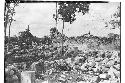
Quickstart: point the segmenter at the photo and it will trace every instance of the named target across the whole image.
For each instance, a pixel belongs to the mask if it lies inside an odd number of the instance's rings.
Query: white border
[[[4,83],[4,0],[1,0],[0,5],[0,83]]]
[[[122,1],[121,4],[121,83],[125,83],[125,77],[124,79],[125,75],[125,1]]]
[[[125,75],[124,76],[125,72],[125,1],[123,0],[93,0],[96,1],[102,1],[117,2],[121,2],[121,83],[125,83],[125,77],[124,79]],[[1,0],[0,3],[0,59],[1,57],[0,62],[0,83],[4,83],[4,0]],[[40,0],[43,1],[72,1],[70,0]],[[85,0],[71,0],[74,1],[87,1]],[[89,1],[93,1],[91,0],[86,0]],[[35,0],[37,1],[39,0]]]

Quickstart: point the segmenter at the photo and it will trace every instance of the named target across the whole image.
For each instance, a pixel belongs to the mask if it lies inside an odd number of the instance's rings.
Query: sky
[[[46,36],[44,35],[49,35],[50,31],[50,27],[51,28],[56,26],[56,23],[54,19],[53,18],[53,14],[55,14],[56,10],[56,4],[54,3],[50,3],[50,2],[48,3],[20,3],[15,9],[16,14],[15,14],[13,18],[17,21],[14,21],[11,26],[11,36],[16,35],[19,33],[17,32],[24,31],[28,26],[29,24],[30,28],[30,32],[35,36],[40,37]],[[120,30],[117,28],[115,29],[111,29],[112,26],[105,27],[105,25],[104,21],[109,21],[111,20],[111,16],[117,9],[118,5],[120,5],[120,3],[112,2],[108,3],[91,3],[90,5],[89,12],[84,15],[83,15],[80,13],[76,13],[76,19],[72,24],[68,23],[65,22],[64,34],[69,37],[72,36],[80,36],[80,35],[88,33],[90,31],[91,34],[97,36],[107,36],[108,33],[113,33],[120,34]],[[59,20],[58,23],[57,29],[61,32],[63,23],[61,22],[63,21]],[[105,20],[102,20],[103,19]]]

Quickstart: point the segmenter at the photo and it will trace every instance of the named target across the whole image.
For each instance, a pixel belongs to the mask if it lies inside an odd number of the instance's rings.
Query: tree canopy
[[[79,12],[77,13],[81,12],[83,15],[89,11],[89,7],[90,3],[84,2],[58,2],[59,6],[58,13],[63,19],[64,22],[70,22],[70,24],[71,24],[76,20],[75,15],[76,17],[75,12]]]

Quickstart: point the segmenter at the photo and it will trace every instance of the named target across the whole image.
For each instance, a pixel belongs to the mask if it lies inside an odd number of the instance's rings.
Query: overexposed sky
[[[55,26],[55,20],[53,18],[53,14],[55,14],[56,4],[54,3],[50,3],[50,2],[48,3],[20,3],[19,6],[16,7],[16,13],[14,17],[15,20],[17,20],[13,22],[11,28],[11,36],[16,35],[19,31],[23,31],[28,27],[26,26],[30,25],[30,29],[32,34],[35,36],[39,37],[43,37],[45,35],[49,35],[50,31],[49,33],[50,28]],[[80,13],[76,13],[76,19],[72,24],[66,23],[65,22],[65,27],[64,34],[68,36],[76,36],[88,33],[90,30],[91,34],[99,36],[105,36],[109,33],[115,33],[120,34],[120,33],[119,29],[111,29],[112,26],[106,27],[104,22],[107,21],[111,20],[111,16],[117,9],[118,5],[120,5],[120,3],[117,3],[114,2],[110,3],[91,3],[89,13],[87,13],[84,15],[83,15]],[[58,27],[57,27],[60,32],[61,32],[62,27],[62,23],[61,19],[58,23]]]

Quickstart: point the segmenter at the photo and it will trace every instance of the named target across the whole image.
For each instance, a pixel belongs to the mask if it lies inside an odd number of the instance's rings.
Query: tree
[[[28,47],[28,45],[32,45],[32,42],[34,38],[35,37],[31,34],[29,29],[26,29],[26,31],[19,32],[18,40],[19,38],[18,42],[21,47],[24,42]]]
[[[13,18],[14,13],[15,15],[15,8],[17,5],[18,7],[19,1],[14,2],[16,3],[12,3],[8,1],[6,1],[5,4],[4,17],[4,29],[5,37],[4,38],[6,38],[6,30],[8,26],[9,28],[9,34],[8,43],[11,43],[9,42],[10,40],[10,27],[13,21],[15,21]],[[7,39],[5,39],[5,40],[6,40]],[[9,50],[9,47],[8,48]]]
[[[53,42],[52,41],[50,37],[46,36],[44,36],[44,38],[42,40],[42,44],[49,45]]]
[[[121,12],[120,11],[120,5],[119,7],[118,5],[117,10],[113,15],[111,21],[109,22],[113,27],[114,28],[120,28],[121,24],[120,23]]]
[[[13,15],[15,14],[15,7],[18,6],[18,2],[14,3],[11,3],[5,2],[5,7],[4,16],[4,20],[5,34],[6,37],[6,30],[7,26],[11,26],[12,21],[16,21],[13,19]]]
[[[50,29],[50,33],[51,39],[56,38],[56,35],[59,33],[56,27]]]
[[[75,12],[82,12],[83,15],[89,11],[89,7],[90,3],[84,2],[58,2],[59,5],[58,14],[61,15],[65,23],[66,22],[70,22],[70,24],[74,21],[76,20],[75,15],[76,17]]]
[[[110,20],[106,22],[105,23],[107,28],[110,24],[112,27],[111,29],[114,29],[119,28],[120,30],[121,22],[120,20],[121,18],[120,5],[116,8],[118,9],[115,11],[116,12],[111,15],[111,20]]]
[[[75,13],[78,12],[79,13],[80,11],[83,15],[89,11],[89,7],[90,3],[86,2],[74,2],[70,1],[72,2],[58,2],[59,7],[58,12],[58,13],[60,17],[58,18],[61,18],[63,21],[62,35],[62,52],[63,50],[63,38],[64,40],[63,34],[64,26],[64,22],[70,22],[71,25],[76,19],[76,17]]]

